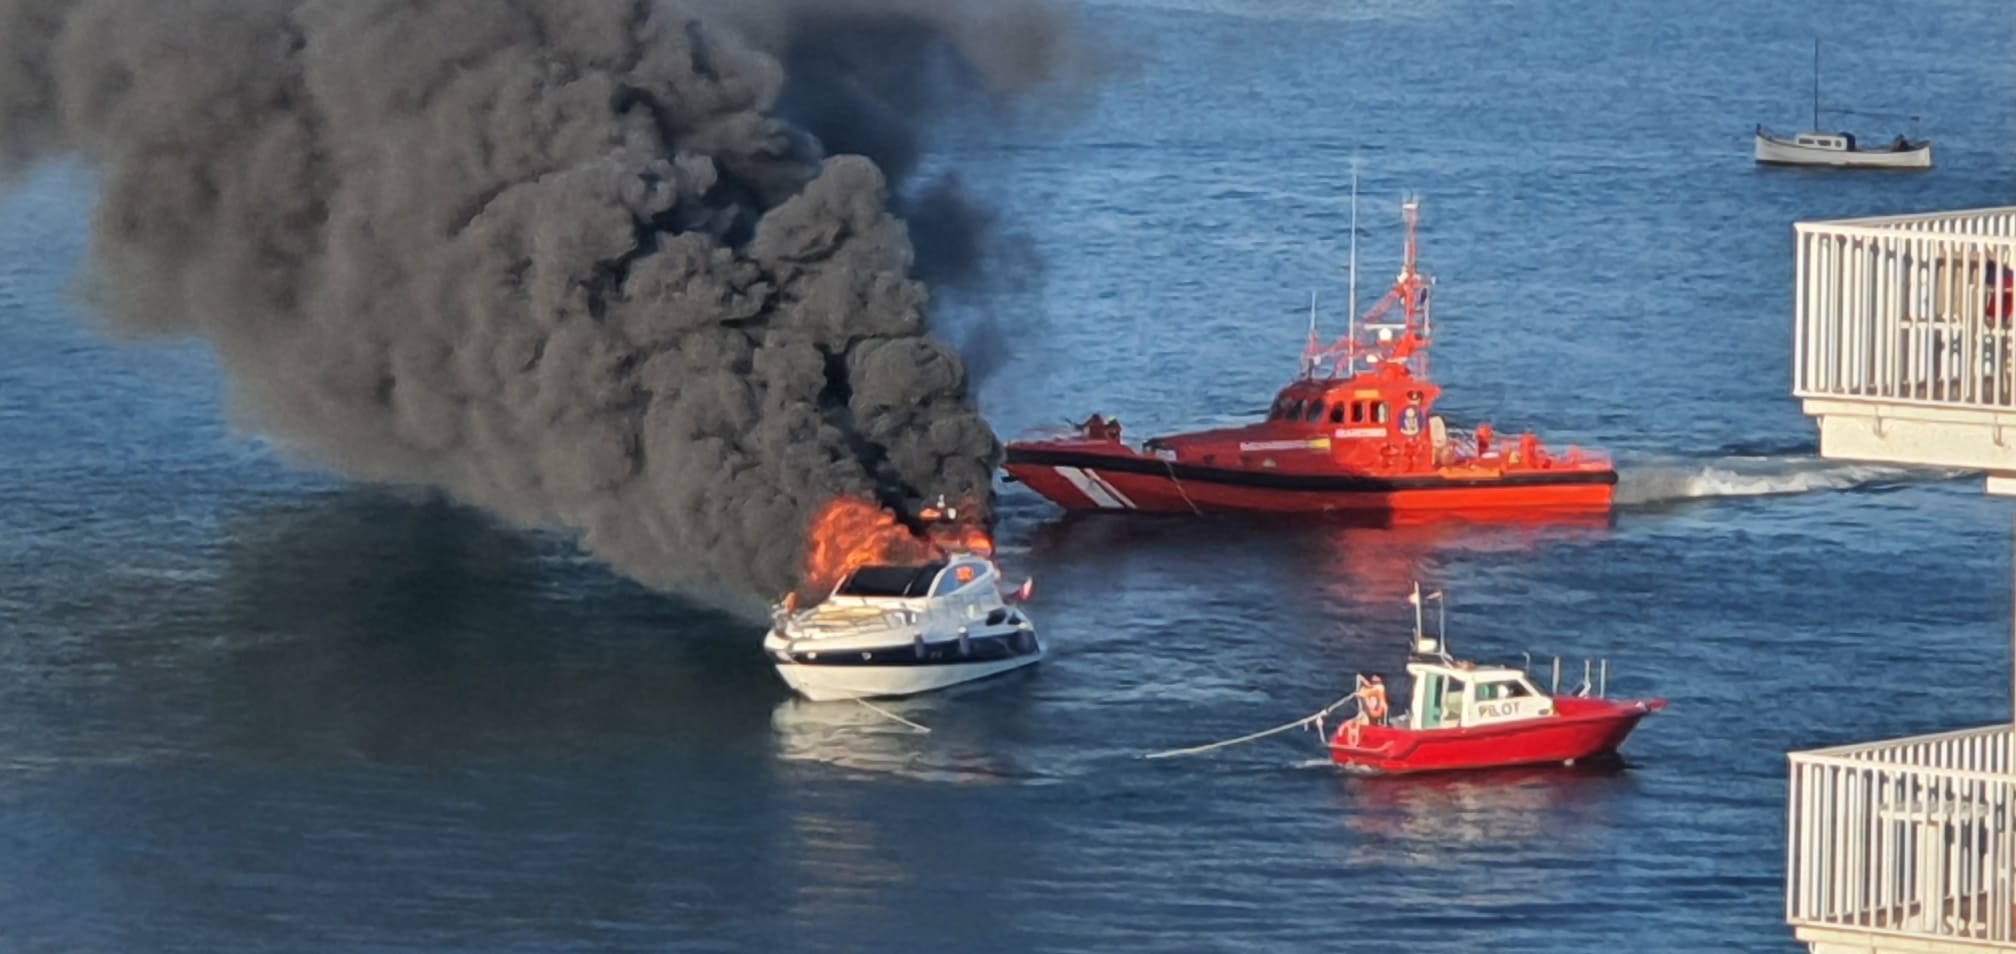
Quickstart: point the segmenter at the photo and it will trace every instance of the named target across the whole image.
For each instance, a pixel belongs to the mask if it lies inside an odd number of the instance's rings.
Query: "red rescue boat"
[[[1377,707],[1361,703],[1359,716],[1339,727],[1328,743],[1332,759],[1341,765],[1382,773],[1410,773],[1559,763],[1569,765],[1613,755],[1642,718],[1665,707],[1664,699],[1615,700],[1602,697],[1602,689],[1585,681],[1577,693],[1563,696],[1540,691],[1523,670],[1456,660],[1445,653],[1442,636],[1424,637],[1420,623],[1422,598],[1417,584],[1410,600],[1417,608],[1414,648],[1406,667],[1413,682],[1410,710],[1389,719],[1375,718]]]
[[[1286,512],[1463,510],[1505,508],[1608,510],[1617,476],[1608,455],[1571,448],[1557,454],[1528,432],[1499,442],[1487,423],[1462,434],[1431,411],[1441,389],[1428,378],[1432,326],[1429,296],[1434,280],[1416,267],[1418,201],[1401,205],[1406,228],[1404,265],[1394,286],[1341,340],[1320,347],[1313,325],[1301,372],[1276,398],[1265,420],[1249,425],[1152,438],[1136,448],[1122,441],[1120,423],[1095,414],[1079,426],[1011,442],[1005,450],[1008,476],[1067,509],[1161,512],[1256,511]]]

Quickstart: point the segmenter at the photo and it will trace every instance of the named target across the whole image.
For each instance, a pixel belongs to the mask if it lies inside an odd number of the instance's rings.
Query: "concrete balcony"
[[[2016,207],[1878,218],[1798,223],[1796,229],[1795,394],[1818,423],[1824,457],[1989,471],[1991,491],[2016,493],[2016,397],[2016,333],[2010,328],[2016,293]]]
[[[2010,772],[2011,727],[1997,726],[1791,754],[1787,862],[1787,917],[1799,939],[1816,954],[2016,951],[2016,784]]]

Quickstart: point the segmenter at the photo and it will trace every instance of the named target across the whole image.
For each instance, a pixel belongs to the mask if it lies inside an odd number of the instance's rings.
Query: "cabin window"
[[[932,579],[947,566],[943,561],[919,566],[864,566],[854,571],[836,590],[836,595],[867,597],[914,597],[924,593],[933,586]]]
[[[1364,422],[1364,402],[1353,401],[1351,405],[1351,422],[1355,424]]]
[[[1385,402],[1381,401],[1373,403],[1375,423],[1384,424],[1388,422],[1388,407]]]
[[[1313,422],[1317,421],[1321,418],[1324,407],[1323,402],[1319,400],[1313,400],[1308,403],[1306,414],[1303,419],[1306,422]]]
[[[1460,724],[1465,684],[1461,679],[1448,678],[1445,683],[1440,703],[1439,723],[1446,725]]]
[[[943,596],[954,592],[974,578],[974,568],[969,565],[962,565],[942,574],[932,590],[932,596]]]
[[[1345,408],[1344,403],[1340,402],[1331,406],[1330,421],[1333,423],[1343,423],[1345,418]]]
[[[1303,406],[1303,402],[1299,399],[1295,399],[1290,402],[1286,411],[1282,419],[1291,421],[1300,418]]]
[[[1428,674],[1416,686],[1416,720],[1419,727],[1425,729],[1439,728],[1444,676],[1436,674]]]

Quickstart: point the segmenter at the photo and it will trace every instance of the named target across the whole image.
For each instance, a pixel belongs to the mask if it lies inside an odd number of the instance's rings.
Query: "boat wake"
[[[1620,464],[1614,502],[1617,507],[1650,507],[1702,499],[1788,495],[1818,492],[1882,491],[1908,485],[1949,481],[1968,476],[1970,472],[1833,461],[1808,454],[1758,456],[1737,454],[1701,460],[1679,460]]]

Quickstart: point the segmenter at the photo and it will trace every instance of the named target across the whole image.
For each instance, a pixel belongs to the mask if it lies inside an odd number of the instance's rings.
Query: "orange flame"
[[[903,565],[925,562],[941,554],[938,547],[909,531],[894,515],[870,501],[854,497],[839,497],[828,503],[811,521],[806,557],[805,588],[817,597],[823,597],[847,575],[859,566],[875,564]]]
[[[816,599],[825,597],[848,573],[863,565],[911,565],[942,558],[950,551],[970,551],[992,559],[993,542],[977,524],[934,526],[927,537],[921,537],[900,522],[892,513],[867,499],[844,495],[829,502],[810,522],[802,592]],[[961,517],[969,511],[960,508]]]
[[[994,548],[993,542],[987,533],[976,525],[967,524],[948,529],[934,534],[934,540],[941,549],[970,552],[992,559]]]
[[[993,541],[978,521],[983,509],[970,499],[949,503],[941,496],[936,506],[925,506],[919,516],[927,522],[927,536],[942,552],[969,552],[991,559],[994,551]]]

